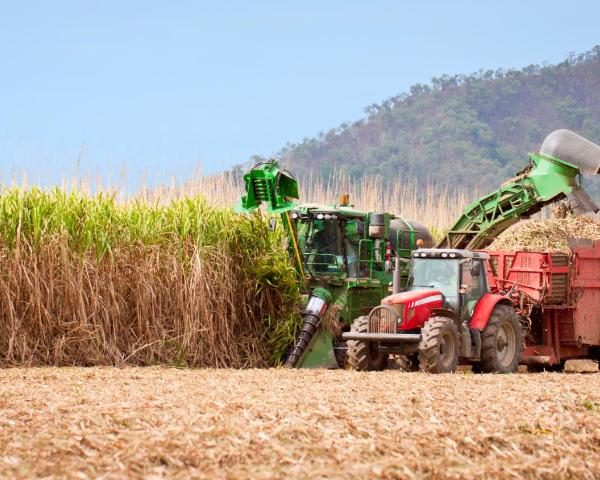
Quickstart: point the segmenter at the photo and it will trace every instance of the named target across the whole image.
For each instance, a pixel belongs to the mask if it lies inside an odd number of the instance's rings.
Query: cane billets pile
[[[501,234],[489,245],[488,250],[509,250],[555,252],[569,253],[568,241],[570,238],[600,240],[600,222],[596,219],[585,216],[571,216],[565,218],[540,220],[531,220],[519,222]]]

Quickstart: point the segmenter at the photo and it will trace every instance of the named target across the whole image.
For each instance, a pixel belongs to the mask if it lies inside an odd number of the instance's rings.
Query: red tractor
[[[348,361],[355,370],[380,370],[386,367],[390,355],[396,355],[404,368],[436,373],[452,372],[456,369],[460,358],[472,364],[482,371],[507,373],[516,371],[522,347],[522,328],[520,320],[508,296],[491,293],[487,273],[488,253],[454,249],[421,249],[413,252],[412,265],[407,290],[399,294],[399,275],[394,276],[394,294],[382,299],[382,303],[367,315],[354,320],[351,331],[343,334],[343,339],[348,341]],[[398,259],[395,271],[400,272]]]

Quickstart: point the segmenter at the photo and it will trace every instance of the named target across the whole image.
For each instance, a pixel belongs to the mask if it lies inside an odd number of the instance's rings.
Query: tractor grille
[[[397,333],[398,323],[398,315],[392,307],[382,305],[377,307],[376,307],[370,312],[368,320],[368,333]]]

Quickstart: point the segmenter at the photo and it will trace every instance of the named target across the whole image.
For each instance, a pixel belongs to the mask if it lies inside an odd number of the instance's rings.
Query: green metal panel
[[[333,349],[333,339],[330,333],[321,328],[320,328],[315,335],[305,353],[299,361],[297,366],[301,368],[338,368]]]
[[[349,318],[353,320],[360,316],[366,315],[371,309],[380,304],[381,300],[385,296],[384,292],[384,288],[381,284],[376,286],[367,288],[361,287],[356,287],[348,289],[348,308]]]
[[[263,202],[267,204],[267,210],[272,213],[282,213],[294,207],[294,203],[288,199],[299,199],[298,185],[295,179],[287,172],[281,169],[278,163],[274,161],[258,163],[250,171],[243,176],[246,188],[246,195],[242,197],[241,203],[235,210],[242,212],[251,211],[259,207]]]

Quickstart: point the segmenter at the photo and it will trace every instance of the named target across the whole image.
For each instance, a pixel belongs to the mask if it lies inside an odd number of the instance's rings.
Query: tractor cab
[[[485,293],[489,292],[489,287],[487,281],[485,263],[490,257],[484,253],[453,249],[421,249],[413,252],[412,256],[413,260],[407,287],[407,291],[435,290],[442,294],[443,302],[443,308],[453,311],[463,320],[470,318],[477,303]]]

